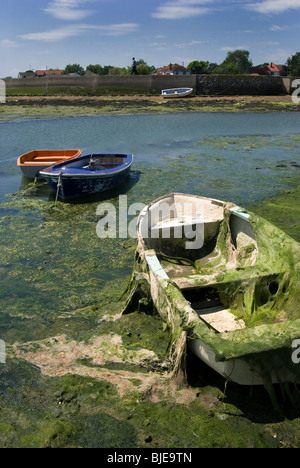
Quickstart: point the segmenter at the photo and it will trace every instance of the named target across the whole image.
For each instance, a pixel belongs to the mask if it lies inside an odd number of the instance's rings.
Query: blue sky
[[[88,0],[0,0],[0,77],[17,76],[18,72],[30,69],[63,68],[70,63],[78,63],[85,67],[90,64],[111,65],[121,67],[130,65],[132,56],[144,59],[148,64],[157,67],[166,65],[171,62],[187,65],[194,60],[203,60],[220,63],[225,59],[228,51],[239,49],[248,49],[254,65],[265,62],[285,63],[287,58],[300,50],[300,0]]]

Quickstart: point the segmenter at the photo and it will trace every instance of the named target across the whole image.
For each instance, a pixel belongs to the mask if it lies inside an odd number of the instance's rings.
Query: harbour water
[[[119,194],[127,195],[128,205],[138,202],[144,204],[168,192],[186,192],[231,201],[242,206],[255,206],[286,189],[295,187],[299,180],[300,154],[300,114],[224,114],[195,114],[99,116],[63,119],[13,121],[0,123],[0,296],[0,337],[11,356],[30,343],[37,350],[45,340],[53,340],[55,346],[63,335],[75,343],[91,340],[95,336],[111,333],[126,336],[126,346],[138,349],[137,342],[133,343],[133,333],[129,318],[124,319],[122,327],[117,320],[108,326],[102,320],[103,315],[120,313],[120,293],[125,289],[130,277],[136,244],[134,239],[98,239],[96,231],[98,218],[96,213],[99,202],[108,201],[118,207]],[[84,154],[95,153],[134,153],[135,161],[131,174],[120,190],[77,203],[55,203],[54,196],[43,182],[36,184],[24,178],[16,164],[18,156],[33,149],[64,149],[81,148]],[[136,340],[151,352],[160,355],[166,353],[168,341],[157,318],[150,320],[135,315],[135,326],[142,331]],[[0,378],[7,377],[6,386],[17,387],[8,397],[2,395],[11,411],[24,411],[20,433],[26,432],[25,418],[43,421],[44,414],[42,408],[33,418],[24,408],[14,392],[20,391],[16,361],[11,357],[4,372],[0,365]],[[47,374],[56,378],[70,372],[64,360],[56,370],[40,358],[32,361]],[[12,435],[8,429],[9,436],[0,438],[0,444],[22,445],[22,442],[6,442]],[[21,368],[23,379],[31,381],[30,368]],[[134,446],[133,439],[124,438],[119,446]],[[124,353],[115,365],[127,364],[124,349]],[[34,391],[35,381],[27,384],[26,392]],[[85,375],[95,375],[86,371],[92,367],[85,364]],[[71,367],[73,372],[76,360],[74,356]],[[93,432],[95,426],[91,423],[89,430]],[[113,423],[108,431],[115,430]],[[26,397],[29,408],[32,403]]]
[[[0,196],[2,200],[6,193],[16,192],[21,186],[20,172],[16,165],[16,160],[19,155],[33,149],[81,148],[84,154],[95,152],[129,152],[134,154],[137,168],[141,163],[148,169],[160,166],[162,170],[166,169],[183,171],[193,165],[198,168],[191,182],[182,174],[181,181],[177,180],[172,189],[180,191],[193,188],[198,192],[207,193],[207,188],[212,187],[210,194],[233,199],[238,203],[247,204],[246,191],[255,200],[259,201],[285,185],[283,180],[290,171],[278,170],[277,165],[282,161],[293,161],[299,163],[298,141],[300,125],[300,117],[298,113],[278,114],[232,114],[194,113],[194,114],[115,116],[102,116],[62,119],[40,120],[28,120],[0,123]],[[167,177],[166,189],[170,188],[171,177]],[[272,179],[272,185],[264,183],[265,179]],[[157,195],[153,186],[153,196]],[[231,190],[225,189],[230,184]]]

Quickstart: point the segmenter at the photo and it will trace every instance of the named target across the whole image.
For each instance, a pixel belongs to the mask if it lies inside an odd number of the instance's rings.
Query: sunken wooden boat
[[[138,244],[134,269],[131,280],[128,299],[124,313],[146,304],[158,312],[171,331],[170,358],[172,362],[178,362],[179,348],[177,343],[181,342],[209,366],[228,380],[243,385],[268,385],[274,383],[300,383],[300,359],[295,358],[300,355],[300,244],[269,222],[231,203],[197,196],[173,193],[155,200],[141,212],[138,221]],[[181,360],[186,351],[181,351]]]
[[[29,178],[40,178],[40,171],[50,166],[73,159],[81,155],[82,150],[76,149],[68,149],[64,150],[33,150],[22,155],[18,158],[17,163],[24,175]]]
[[[192,94],[193,92],[193,88],[172,88],[170,89],[166,89],[162,90],[162,94],[163,98],[180,98],[188,96]]]
[[[41,171],[41,175],[61,200],[67,200],[97,194],[101,192],[113,189],[123,183],[129,173],[134,157],[130,154],[89,154],[77,158],[73,160],[58,164]]]

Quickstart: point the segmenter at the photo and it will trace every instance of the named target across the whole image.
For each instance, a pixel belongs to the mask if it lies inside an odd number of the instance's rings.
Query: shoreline
[[[0,105],[0,119],[5,121],[19,117],[35,117],[44,118],[56,116],[61,117],[76,117],[88,115],[98,115],[113,114],[117,115],[128,114],[169,113],[206,112],[219,112],[230,113],[247,112],[259,113],[278,112],[282,113],[289,112],[300,112],[300,105],[293,103],[290,95],[274,96],[197,96],[178,99],[165,99],[160,96],[143,96],[139,95],[113,96],[61,96],[9,96],[4,104]]]

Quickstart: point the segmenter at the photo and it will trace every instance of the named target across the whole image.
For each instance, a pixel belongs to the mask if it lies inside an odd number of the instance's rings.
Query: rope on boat
[[[56,197],[55,203],[57,203],[58,199],[59,191],[60,187],[62,187],[62,172],[59,173],[59,174],[57,186]]]

